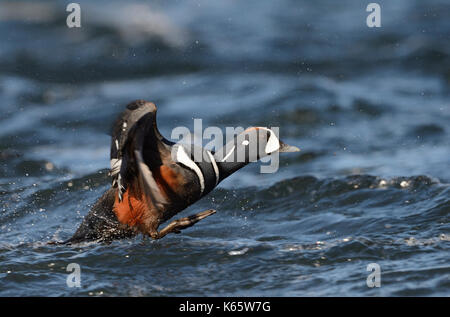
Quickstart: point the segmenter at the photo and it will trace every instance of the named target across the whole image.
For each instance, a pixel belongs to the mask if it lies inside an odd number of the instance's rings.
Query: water
[[[81,1],[82,28],[69,30],[65,25],[65,1],[2,1],[0,10],[0,296],[128,295],[137,296],[334,296],[448,296],[450,288],[449,244],[450,180],[450,26],[448,1],[379,1],[382,8],[382,28],[367,28],[365,3],[354,1],[214,1],[154,1],[153,2]],[[175,126],[193,127],[193,118],[203,118],[203,126],[280,126],[281,139],[302,149],[300,153],[282,155],[280,170],[274,174],[259,174],[259,164],[250,165],[220,184],[219,188],[178,216],[184,216],[213,207],[219,212],[178,235],[170,235],[159,241],[136,239],[117,241],[109,245],[48,246],[47,241],[69,238],[98,197],[109,187],[109,132],[112,121],[129,101],[140,98],[154,101],[159,107],[158,124],[167,138]],[[68,263],[81,265],[81,288],[69,288],[66,284]],[[381,265],[381,288],[369,288],[366,284],[368,263]]]

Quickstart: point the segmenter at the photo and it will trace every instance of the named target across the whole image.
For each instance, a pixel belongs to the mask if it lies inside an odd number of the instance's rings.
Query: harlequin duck
[[[237,136],[216,153],[200,148],[203,160],[193,161],[194,152],[199,148],[179,144],[168,141],[159,132],[156,121],[156,104],[142,100],[137,100],[127,105],[126,109],[118,118],[113,127],[110,157],[112,182],[112,186],[98,199],[73,236],[63,243],[76,243],[88,241],[110,242],[115,239],[132,237],[140,233],[147,235],[154,239],[159,239],[170,233],[178,233],[182,230],[215,213],[215,210],[207,210],[191,216],[172,221],[162,230],[158,231],[159,226],[187,207],[206,195],[224,179],[249,163],[276,152],[294,152],[299,150],[280,141],[272,130],[260,127],[249,128]],[[257,151],[249,151],[250,145],[256,145]],[[239,153],[243,155],[238,159]]]

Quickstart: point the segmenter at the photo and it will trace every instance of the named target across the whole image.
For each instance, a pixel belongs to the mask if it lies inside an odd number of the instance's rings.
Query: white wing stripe
[[[111,175],[115,175],[119,173],[121,167],[122,161],[121,159],[116,159],[114,158],[110,160],[111,174]]]

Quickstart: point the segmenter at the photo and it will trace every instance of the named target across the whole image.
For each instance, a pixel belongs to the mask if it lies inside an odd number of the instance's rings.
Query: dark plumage
[[[141,233],[157,240],[169,233],[176,233],[215,213],[215,210],[209,210],[187,217],[173,221],[163,229],[158,231],[160,225],[210,192],[219,182],[250,162],[272,153],[267,153],[268,143],[272,149],[275,141],[276,151],[285,152],[299,151],[296,147],[291,147],[279,141],[271,130],[263,128],[250,128],[239,135],[222,149],[214,153],[201,149],[207,159],[201,162],[194,162],[192,154],[193,148],[176,144],[167,140],[159,133],[156,123],[156,105],[140,99],[129,104],[126,109],[114,123],[111,146],[111,166],[112,186],[99,198],[72,237],[63,243],[76,243],[86,241],[98,241],[109,242],[115,239],[128,238]],[[242,162],[236,162],[235,155],[239,149],[244,150],[245,158]],[[258,153],[253,153],[247,149],[249,142],[257,142]]]

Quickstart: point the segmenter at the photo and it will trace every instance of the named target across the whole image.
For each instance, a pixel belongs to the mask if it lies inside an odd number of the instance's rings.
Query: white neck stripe
[[[207,151],[209,157],[215,173],[216,181],[215,185],[217,186],[217,185],[219,181],[219,170],[216,162],[214,157],[210,151]]]
[[[222,162],[226,161],[226,160],[233,152],[235,148],[235,146],[234,144],[232,148],[229,152],[221,161]]]
[[[201,189],[200,194],[201,195],[202,195],[205,187],[205,184],[204,177],[201,170],[198,166],[187,154],[182,146],[178,145],[178,148],[176,154],[177,161],[182,164],[191,169],[196,173],[199,180]]]

